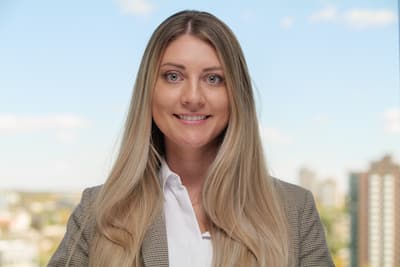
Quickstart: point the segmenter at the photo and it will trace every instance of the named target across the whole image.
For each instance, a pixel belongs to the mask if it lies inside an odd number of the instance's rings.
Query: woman
[[[285,183],[269,176],[265,164],[259,134],[251,83],[244,57],[239,44],[231,31],[225,24],[209,13],[194,11],[183,11],[170,16],[155,30],[144,53],[138,74],[118,158],[104,186],[86,189],[78,206],[69,219],[66,234],[48,266],[261,266],[333,266],[326,244],[324,234],[311,193],[296,186]]]

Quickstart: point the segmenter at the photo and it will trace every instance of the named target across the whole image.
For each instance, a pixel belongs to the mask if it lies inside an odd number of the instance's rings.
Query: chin
[[[207,146],[207,143],[199,142],[186,142],[182,145],[189,148],[197,149],[195,148],[201,148]]]

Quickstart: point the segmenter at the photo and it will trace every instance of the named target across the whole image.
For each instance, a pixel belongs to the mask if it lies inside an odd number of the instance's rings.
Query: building
[[[336,207],[340,206],[344,204],[342,200],[344,199],[339,192],[337,183],[335,179],[331,178],[327,178],[327,179],[322,180],[319,185],[316,197],[321,205],[323,205],[327,207],[332,207],[336,206]]]
[[[24,240],[0,240],[0,267],[37,267],[39,266],[38,262],[38,258],[39,254],[37,244],[30,241]]]
[[[351,256],[351,267],[396,267],[400,266],[400,165],[394,163],[390,156],[385,156],[381,160],[371,163],[369,169],[364,172],[355,172],[350,174],[350,186],[349,205],[351,221],[351,240],[350,244]]]
[[[304,167],[302,167],[299,171],[298,175],[299,185],[309,190],[315,194],[318,190],[318,186],[319,182],[314,171],[308,168]]]
[[[298,173],[298,177],[299,185],[309,190],[313,193],[314,197],[318,204],[327,207],[339,207],[345,204],[345,198],[343,193],[339,191],[337,180],[333,178],[328,178],[322,179],[318,178],[316,173],[311,169],[302,166]]]

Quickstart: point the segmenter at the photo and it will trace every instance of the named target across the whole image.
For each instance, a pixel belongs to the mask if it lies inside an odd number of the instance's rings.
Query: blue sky
[[[297,182],[297,172],[302,165],[313,169],[321,178],[332,177],[344,186],[349,171],[365,169],[371,160],[377,160],[388,153],[400,164],[400,103],[397,1],[339,1],[312,0],[308,1],[170,1],[153,0],[65,1],[5,1],[0,2],[0,188],[13,188],[31,190],[78,190],[103,182],[111,166],[122,127],[140,58],[152,31],[166,17],[181,9],[198,9],[208,11],[218,16],[232,28],[242,45],[255,87],[260,122],[268,164],[273,175],[291,182]]]

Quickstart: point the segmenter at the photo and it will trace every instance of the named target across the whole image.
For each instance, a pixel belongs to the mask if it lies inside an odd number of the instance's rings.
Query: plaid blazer
[[[290,228],[291,241],[290,248],[290,255],[294,260],[294,266],[307,267],[329,267],[334,266],[327,246],[323,227],[318,214],[312,194],[308,191],[298,186],[274,179],[277,191],[279,195],[283,196],[285,208]],[[64,267],[75,243],[75,238],[79,238],[77,245],[71,258],[69,266],[78,267],[88,266],[88,253],[91,240],[95,230],[95,224],[92,217],[92,223],[87,224],[81,235],[77,237],[77,233],[80,231],[83,218],[90,210],[96,195],[100,188],[100,186],[85,189],[79,204],[74,210],[68,221],[65,235],[56,251],[48,264],[49,267]],[[145,267],[168,267],[169,263],[168,258],[168,251],[165,222],[162,214],[150,227],[145,237],[142,247],[142,252],[143,263]]]

